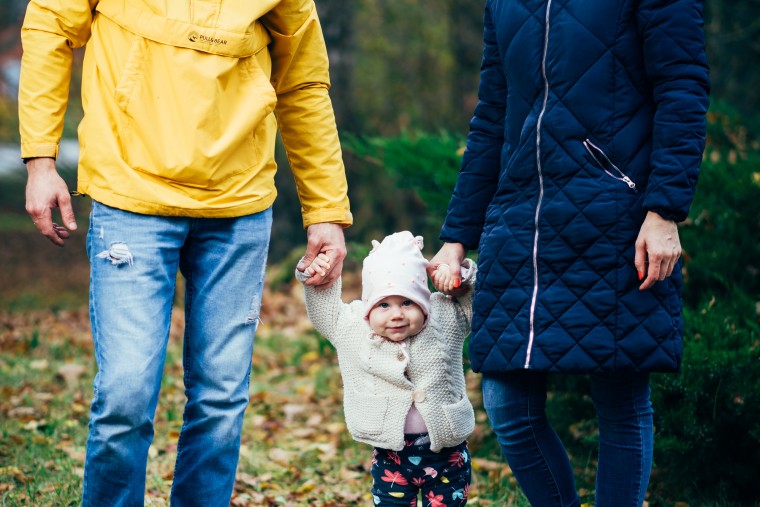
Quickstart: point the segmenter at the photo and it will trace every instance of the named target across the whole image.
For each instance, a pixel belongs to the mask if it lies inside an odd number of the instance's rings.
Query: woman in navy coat
[[[641,506],[647,489],[653,450],[652,410],[649,398],[649,372],[678,372],[682,354],[681,250],[676,223],[686,218],[695,187],[704,144],[709,85],[704,46],[701,0],[487,0],[484,19],[484,48],[479,95],[460,172],[441,234],[444,245],[428,269],[446,262],[455,273],[467,250],[478,249],[479,274],[474,301],[470,354],[473,370],[482,372],[484,404],[503,451],[521,487],[534,506],[579,506],[568,455],[545,417],[546,378],[549,373],[590,374],[592,396],[599,419],[599,450],[596,507]]]

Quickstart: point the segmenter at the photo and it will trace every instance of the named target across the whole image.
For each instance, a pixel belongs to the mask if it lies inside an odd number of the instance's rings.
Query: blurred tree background
[[[760,0],[705,0],[705,28],[712,87],[708,145],[697,195],[690,217],[682,226],[687,324],[683,374],[653,377],[657,440],[652,487],[653,502],[668,505],[686,497],[695,505],[759,505],[760,497],[760,371],[760,49]],[[330,53],[333,102],[343,142],[355,225],[346,231],[352,258],[348,269],[355,269],[369,242],[396,230],[409,229],[426,237],[426,254],[432,255],[438,247],[437,235],[457,173],[462,146],[475,103],[482,44],[482,0],[436,0],[316,0]],[[23,167],[18,163],[16,97],[20,48],[17,34],[26,2],[19,0],[0,1],[0,232],[30,228],[23,216]],[[556,378],[550,404],[553,418],[575,456],[587,456],[593,466],[596,428],[584,378]],[[303,248],[304,238],[292,177],[286,169],[277,174],[280,196],[276,202],[272,261],[284,259]],[[81,113],[75,80],[65,133],[73,139]],[[71,166],[61,170],[73,185],[75,173]],[[288,165],[279,149],[280,167]],[[85,216],[80,212],[80,230]]]

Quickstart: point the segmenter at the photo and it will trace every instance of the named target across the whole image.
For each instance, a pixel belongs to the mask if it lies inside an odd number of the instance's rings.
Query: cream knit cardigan
[[[427,324],[420,333],[406,339],[406,346],[375,336],[364,317],[364,304],[360,299],[347,304],[341,300],[341,279],[328,289],[317,289],[305,285],[305,299],[308,316],[318,332],[327,338],[336,348],[343,382],[345,419],[349,431],[354,439],[380,448],[398,451],[404,448],[404,424],[413,401],[428,428],[432,451],[458,445],[470,435],[474,428],[475,421],[473,408],[466,394],[462,352],[464,341],[470,331],[473,290],[476,267],[468,258],[463,265],[470,270],[464,282],[468,285],[468,293],[455,299],[440,293],[432,293],[430,314]],[[304,275],[296,270],[296,276],[301,282],[305,281]]]

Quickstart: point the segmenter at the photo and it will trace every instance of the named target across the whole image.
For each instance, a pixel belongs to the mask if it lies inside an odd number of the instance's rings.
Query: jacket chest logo
[[[225,45],[229,42],[225,39],[211,37],[201,34],[195,31],[194,31],[189,34],[188,39],[191,42],[197,42],[218,45]]]

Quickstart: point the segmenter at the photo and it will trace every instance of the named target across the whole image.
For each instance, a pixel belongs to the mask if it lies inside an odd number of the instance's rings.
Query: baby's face
[[[378,335],[395,342],[399,342],[420,332],[423,326],[425,319],[423,311],[417,304],[402,296],[389,296],[380,300],[372,309],[369,314],[369,324],[373,332]]]

